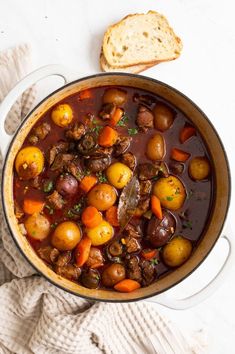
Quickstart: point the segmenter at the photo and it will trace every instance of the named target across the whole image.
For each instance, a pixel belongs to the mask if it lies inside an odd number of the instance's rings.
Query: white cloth
[[[162,317],[152,305],[144,302],[121,304],[116,304],[93,302],[85,300],[67,293],[57,288],[36,273],[19,252],[14,243],[8,231],[4,221],[1,216],[0,270],[0,353],[35,354],[78,353],[85,354],[108,353],[112,354],[139,353],[177,354],[204,353],[203,348],[199,342],[193,341],[191,337],[184,338],[176,327]],[[26,44],[0,54],[0,101],[16,82],[30,70],[30,49]],[[34,98],[34,88],[30,88],[17,102],[10,114],[6,125],[8,130],[13,132],[20,120],[29,110]]]

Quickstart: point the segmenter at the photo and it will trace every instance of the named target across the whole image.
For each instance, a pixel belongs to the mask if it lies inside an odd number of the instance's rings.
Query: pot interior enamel
[[[18,130],[9,148],[4,167],[2,191],[5,216],[12,235],[16,243],[31,264],[43,275],[51,282],[67,291],[80,296],[105,301],[130,301],[137,300],[155,295],[168,289],[182,280],[194,270],[205,258],[211,250],[220,234],[225,220],[229,204],[230,192],[230,179],[227,158],[220,140],[216,132],[211,124],[200,109],[186,97],[174,89],[158,81],[137,75],[123,74],[99,74],[93,76],[78,80],[69,84],[54,92],[37,106],[26,118],[21,126]],[[39,258],[31,247],[27,240],[20,232],[16,218],[14,214],[13,189],[13,169],[15,157],[31,128],[40,117],[51,107],[58,102],[70,95],[85,89],[105,85],[116,85],[129,86],[147,90],[164,98],[181,110],[185,115],[189,117],[205,140],[208,150],[211,156],[211,162],[214,166],[215,175],[214,178],[214,198],[210,217],[203,235],[199,244],[187,262],[151,285],[127,294],[106,290],[95,290],[86,288],[59,276],[55,273]]]

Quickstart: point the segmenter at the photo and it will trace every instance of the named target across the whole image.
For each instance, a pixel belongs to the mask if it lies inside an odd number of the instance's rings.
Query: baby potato
[[[62,127],[66,127],[72,122],[73,118],[73,111],[70,105],[66,104],[58,104],[53,110],[51,114],[51,117],[54,123],[59,126]]]
[[[153,161],[162,160],[165,154],[165,142],[163,136],[160,134],[156,134],[150,138],[147,144],[146,154],[148,158],[152,160]]]
[[[93,187],[88,194],[87,201],[88,201],[88,205],[91,205],[95,207],[100,211],[104,211],[108,209],[113,205],[115,204],[117,196],[116,190],[111,185],[103,183],[104,184],[99,184]]]
[[[186,193],[185,188],[180,179],[174,176],[170,175],[169,177],[165,178],[161,178],[154,184],[153,189],[153,194],[160,199],[161,203],[162,206],[168,209],[172,210],[176,210],[182,207],[186,197]]]
[[[39,175],[42,171],[44,166],[44,158],[43,154],[39,148],[33,146],[29,146],[24,148],[19,151],[16,157],[15,163],[15,167],[18,174],[22,179],[27,180],[33,178],[34,178]]]
[[[192,250],[192,242],[187,239],[181,236],[176,236],[165,246],[164,246],[162,254],[163,258],[165,264],[171,267],[176,267],[181,265],[190,257]]]
[[[106,173],[107,178],[110,184],[112,184],[115,188],[120,189],[124,188],[128,183],[132,177],[132,172],[130,168],[126,165],[122,163],[118,162],[116,162],[112,164],[107,168]]]
[[[50,224],[47,218],[44,216],[38,213],[34,213],[27,218],[24,224],[26,230],[28,235],[32,238],[36,240],[42,240],[44,239],[49,235],[50,231]]]
[[[170,128],[170,127],[173,123],[174,119],[174,114],[172,109],[163,104],[159,103],[154,107],[153,111],[154,117],[154,124],[155,128],[163,132],[164,131]]]
[[[56,228],[52,236],[51,241],[52,245],[56,248],[61,251],[66,251],[74,249],[81,239],[81,231],[79,227],[75,222],[70,221],[66,221],[61,223],[60,223]]]
[[[91,240],[91,244],[94,246],[98,246],[103,244],[107,242],[113,237],[114,233],[113,227],[106,221],[102,221],[99,225],[93,228],[86,229],[86,233],[87,235]]]
[[[189,174],[192,179],[197,180],[201,180],[205,179],[209,176],[210,172],[210,166],[209,162],[207,158],[202,156],[200,156],[192,159],[189,164]]]
[[[127,96],[126,92],[123,91],[115,88],[111,88],[111,89],[106,90],[103,96],[103,103],[107,104],[108,103],[113,103],[117,105],[117,106],[121,106],[126,102]]]

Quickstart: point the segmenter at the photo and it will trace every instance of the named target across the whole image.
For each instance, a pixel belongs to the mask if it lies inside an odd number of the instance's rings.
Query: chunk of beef
[[[147,106],[151,106],[152,104],[156,102],[156,99],[153,97],[149,95],[139,95],[137,92],[133,97],[133,101],[142,104],[140,103],[147,105]]]
[[[116,105],[113,103],[108,103],[104,105],[103,106],[101,112],[99,114],[100,117],[105,120],[110,119],[111,119],[116,109]]]
[[[63,267],[68,264],[71,260],[72,254],[71,256],[71,251],[64,251],[66,252],[62,252],[59,256],[56,262],[56,265],[60,267]]]
[[[139,241],[134,237],[128,236],[124,238],[125,242],[126,249],[127,253],[133,253],[138,252],[141,248]]]
[[[67,172],[74,176],[78,181],[81,181],[84,176],[84,168],[82,163],[80,159],[76,158],[71,161],[68,162],[65,168]]]
[[[50,133],[51,129],[51,127],[49,123],[45,122],[42,123],[42,124],[35,128],[33,130],[34,135],[35,135],[41,140],[45,139],[48,134]]]
[[[74,155],[72,154],[67,154],[59,153],[56,157],[52,165],[51,166],[51,170],[53,171],[58,170],[60,172],[67,168],[68,163],[72,161],[74,159]]]
[[[175,162],[171,162],[169,167],[171,172],[176,175],[179,175],[183,173],[184,169],[184,165],[183,163]]]
[[[88,259],[86,263],[87,267],[92,268],[97,268],[103,265],[103,258],[102,253],[100,249],[95,247],[91,247]]]
[[[94,134],[88,133],[81,138],[77,146],[77,148],[78,152],[82,155],[87,156],[89,157],[90,153],[94,150],[97,144],[96,138]]]
[[[149,180],[143,180],[141,181],[140,182],[140,195],[143,196],[149,195],[151,192],[152,186],[152,182]]]
[[[114,147],[114,152],[115,156],[120,156],[120,155],[125,153],[128,149],[130,145],[132,138],[127,136],[119,136],[116,143]]]
[[[158,176],[159,175],[165,177],[169,176],[168,175],[168,169],[165,163],[163,162],[157,162],[155,163],[143,163],[138,166],[138,171],[139,179],[142,181],[151,179]]]
[[[30,185],[34,188],[36,189],[40,189],[42,185],[42,177],[40,176],[36,176],[35,178],[30,181]]]
[[[47,154],[49,165],[52,165],[56,157],[59,153],[65,153],[67,152],[69,148],[69,144],[68,142],[60,141],[58,143],[52,146],[52,148],[50,148],[48,154]]]
[[[48,245],[49,246],[45,246],[38,249],[37,252],[40,258],[41,258],[47,262],[48,264],[52,264],[56,261],[59,256],[60,253],[58,249],[54,248],[53,247]]]
[[[163,216],[162,220],[161,220],[157,218],[153,215],[148,224],[147,231],[147,238],[151,244],[155,247],[160,247],[167,243],[175,231],[176,223],[175,219],[172,214],[166,211],[163,211]]]
[[[61,267],[56,265],[54,269],[57,274],[70,280],[74,280],[77,281],[81,274],[81,269],[75,265],[71,264],[67,264],[67,265]]]
[[[52,207],[53,208],[58,210],[63,208],[64,205],[64,201],[61,195],[55,190],[54,189],[53,193],[48,196],[47,199],[49,203]]]
[[[141,269],[139,265],[138,258],[135,256],[131,256],[129,260],[128,258],[126,262],[127,269],[126,267],[127,274],[127,278],[141,282],[142,280],[142,278]]]
[[[95,158],[108,156],[112,154],[113,150],[113,147],[105,147],[97,146],[90,154],[91,157],[95,157]]]
[[[136,158],[134,154],[130,152],[128,152],[124,153],[121,157],[121,162],[128,166],[131,170],[134,170],[137,164],[137,162]]]
[[[136,214],[137,216],[141,216],[146,212],[148,211],[146,210],[149,210],[150,203],[150,199],[149,196],[143,196],[139,201],[137,207]]]
[[[133,225],[130,223],[128,224],[127,224],[124,231],[124,235],[127,236],[136,238],[140,238],[142,236],[141,229],[139,225]]]
[[[140,104],[137,115],[136,123],[141,130],[145,132],[147,130],[150,128],[153,128],[154,116],[151,110],[150,110],[146,107]]]
[[[33,134],[28,137],[29,142],[33,145],[37,144],[39,142],[39,138],[35,135]]]
[[[66,137],[69,139],[78,141],[78,139],[79,141],[84,134],[85,136],[86,130],[86,128],[84,124],[80,122],[76,122],[71,129],[69,129],[66,133]]]
[[[156,270],[155,266],[149,261],[145,260],[144,260],[140,262],[140,264],[142,272],[142,282],[141,282],[143,286],[147,286],[149,285],[155,280]]]
[[[97,158],[94,159],[94,158],[87,160],[86,161],[86,166],[90,171],[95,173],[97,172],[104,171],[111,163],[111,157],[109,156],[105,156],[107,157]]]

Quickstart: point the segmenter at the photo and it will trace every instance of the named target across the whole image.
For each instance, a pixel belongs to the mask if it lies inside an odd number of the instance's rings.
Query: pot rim
[[[222,141],[216,129],[213,124],[201,108],[185,94],[168,84],[156,79],[143,75],[119,72],[120,73],[111,73],[99,73],[83,77],[72,81],[60,87],[49,94],[36,105],[24,118],[16,130],[9,144],[4,161],[2,170],[1,193],[1,197],[2,201],[4,218],[13,240],[20,252],[30,265],[34,269],[50,283],[64,291],[87,300],[93,300],[102,302],[117,303],[125,303],[143,300],[156,296],[169,290],[180,283],[193,273],[206,259],[210,253],[212,251],[220,236],[224,227],[228,214],[231,201],[231,193],[232,189],[231,178],[231,171],[227,154]],[[163,290],[157,291],[148,295],[139,297],[136,299],[119,300],[113,299],[95,299],[92,297],[79,294],[63,286],[58,284],[45,274],[31,262],[21,248],[11,229],[9,221],[7,217],[5,200],[4,197],[4,189],[3,189],[5,178],[5,169],[7,164],[8,156],[11,150],[11,148],[19,132],[27,120],[37,108],[49,98],[56,93],[71,85],[78,83],[84,80],[111,75],[118,76],[124,76],[133,77],[137,79],[140,77],[158,84],[180,95],[190,103],[196,109],[197,109],[213,130],[220,144],[226,163],[228,175],[228,190],[229,190],[225,216],[221,223],[221,227],[216,237],[212,246],[208,250],[206,254],[196,266],[179,280],[170,285]]]

